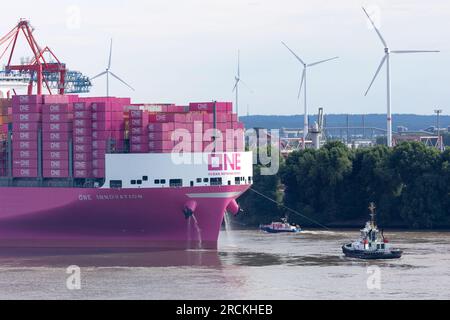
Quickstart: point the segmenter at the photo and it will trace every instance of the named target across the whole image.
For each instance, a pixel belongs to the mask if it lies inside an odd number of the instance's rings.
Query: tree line
[[[368,218],[368,204],[375,201],[377,208],[377,216],[379,224],[386,227],[405,227],[419,229],[444,228],[450,226],[450,149],[441,152],[417,142],[404,142],[391,149],[381,145],[369,148],[351,149],[339,141],[331,141],[318,150],[310,149],[293,152],[281,162],[278,174],[270,176],[261,176],[259,166],[255,166],[253,189],[259,193],[249,191],[241,197],[240,203],[244,213],[236,219],[241,224],[252,226],[277,220],[286,215],[290,216],[288,221],[306,226],[314,226],[305,216],[327,226],[361,226]],[[269,200],[257,193],[263,194],[274,201]]]

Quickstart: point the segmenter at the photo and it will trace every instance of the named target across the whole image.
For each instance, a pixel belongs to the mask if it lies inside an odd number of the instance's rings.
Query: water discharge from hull
[[[234,246],[235,244],[235,242],[233,236],[231,232],[232,230],[230,218],[230,217],[227,211],[224,214],[225,232],[229,245]]]
[[[192,219],[194,222],[194,227],[195,227],[198,239],[198,246],[200,250],[202,247],[202,237],[201,230],[198,223],[197,219],[194,214],[193,216],[192,214]]]

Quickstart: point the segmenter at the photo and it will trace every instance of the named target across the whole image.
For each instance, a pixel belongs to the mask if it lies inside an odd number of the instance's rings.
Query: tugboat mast
[[[371,219],[371,227],[374,228],[376,227],[375,217],[376,215],[375,210],[376,208],[373,202],[371,202],[369,207]]]

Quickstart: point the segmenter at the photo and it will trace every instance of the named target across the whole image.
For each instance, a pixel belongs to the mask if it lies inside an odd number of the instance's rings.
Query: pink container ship
[[[64,95],[24,95],[0,100],[0,114],[9,114],[8,122],[2,124],[0,139],[0,247],[125,248],[171,247],[182,248],[215,248],[225,212],[237,214],[239,209],[236,199],[248,189],[252,182],[252,153],[244,151],[243,126],[232,111],[232,104],[227,102],[193,103],[187,106],[144,104],[132,104],[129,98],[86,98]],[[215,129],[214,138],[206,131]]]

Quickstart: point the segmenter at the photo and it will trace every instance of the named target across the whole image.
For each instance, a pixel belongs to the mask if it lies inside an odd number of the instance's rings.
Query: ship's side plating
[[[237,212],[235,200],[252,184],[252,154],[248,152],[232,152],[230,153],[187,153],[182,156],[178,154],[107,154],[106,159],[106,175],[105,184],[99,188],[0,187],[0,246],[7,247],[27,246],[66,247],[146,247],[150,246],[171,247],[201,246],[205,248],[216,247],[220,227],[226,210]]]

